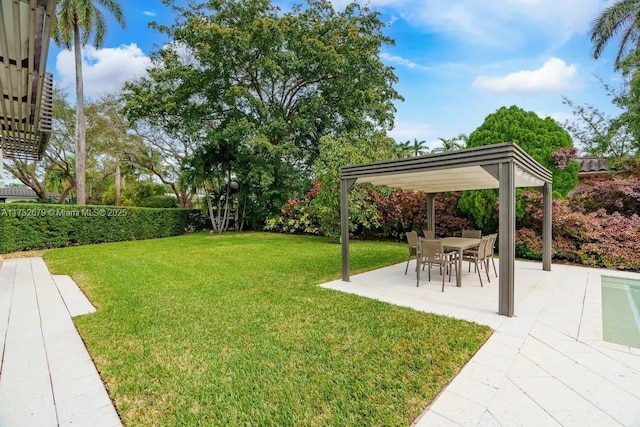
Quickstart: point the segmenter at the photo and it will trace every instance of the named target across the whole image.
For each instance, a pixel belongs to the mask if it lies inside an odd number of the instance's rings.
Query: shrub
[[[290,233],[297,233],[320,234],[317,218],[311,206],[311,202],[319,195],[320,183],[315,181],[312,188],[306,195],[304,199],[292,199],[282,208],[280,214],[268,219],[264,228],[266,231],[272,231]]]
[[[636,271],[640,270],[640,219],[639,215],[624,216],[617,212],[609,214],[603,209],[588,214],[572,210],[567,200],[554,200],[552,208],[553,259],[594,266]],[[526,258],[541,259],[541,239],[542,221],[541,194],[528,191],[523,193],[523,197],[527,202],[524,216],[521,221],[520,228],[516,233],[516,254]]]
[[[186,209],[164,209],[121,207],[107,207],[12,203],[0,207],[0,253],[75,245],[166,237],[182,234],[190,226],[190,214],[194,215],[199,211]]]
[[[140,207],[163,208],[177,208],[177,200],[175,197],[164,195],[153,195],[140,200],[136,205]]]
[[[538,260],[542,258],[542,248],[543,248],[541,236],[533,230],[526,228],[516,230],[515,242],[516,240],[515,249],[516,257]]]
[[[568,199],[572,208],[579,211],[587,213],[594,212],[603,209],[608,213],[618,212],[625,216],[631,216],[640,212],[640,179],[633,177],[622,178],[616,177],[609,179],[601,179],[593,178],[585,181],[583,185],[579,186]]]
[[[414,230],[419,231],[425,229],[427,224],[427,213],[426,209],[427,199],[427,194],[421,191],[403,190],[395,190],[388,194],[375,193],[374,200],[378,207],[380,227],[377,234],[383,237],[403,238],[404,234],[408,231]],[[459,235],[463,229],[472,227],[469,220],[459,212],[457,207],[461,192],[437,194],[434,200],[436,231],[437,236],[448,236]]]

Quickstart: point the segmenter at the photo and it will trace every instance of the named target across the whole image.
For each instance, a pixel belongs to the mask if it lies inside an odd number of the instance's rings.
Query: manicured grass
[[[131,426],[222,425],[273,425],[408,426],[488,338],[491,329],[476,324],[428,314],[318,287],[319,283],[340,277],[340,246],[320,238],[257,233],[219,235],[195,234],[169,238],[58,249],[47,252],[44,259],[55,274],[71,274],[98,309],[97,313],[74,319],[124,423]],[[351,249],[352,271],[357,272],[403,261],[407,255],[404,243],[354,241]]]

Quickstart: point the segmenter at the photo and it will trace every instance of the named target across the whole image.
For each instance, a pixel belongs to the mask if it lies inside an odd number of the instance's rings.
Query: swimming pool
[[[608,276],[601,276],[602,300],[603,340],[614,343],[633,347],[640,348],[640,280]]]

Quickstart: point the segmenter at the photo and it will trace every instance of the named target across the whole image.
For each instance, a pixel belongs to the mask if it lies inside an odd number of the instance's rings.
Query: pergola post
[[[543,248],[542,260],[543,262],[543,270],[547,271],[551,271],[552,249],[552,183],[546,182],[543,187],[543,222],[542,226]]]
[[[514,316],[514,283],[515,261],[515,166],[513,162],[504,162],[499,164],[499,252],[500,260],[499,267],[500,271],[499,280],[499,303],[498,314],[511,317]]]
[[[427,201],[427,212],[426,210],[427,218],[427,230],[431,230],[435,233],[435,203],[434,205],[435,193],[428,193],[426,201]]]
[[[340,218],[341,226],[340,231],[341,253],[342,275],[342,280],[347,282],[350,281],[349,256],[349,229],[348,194],[349,190],[356,180],[352,178],[350,179],[340,178]]]

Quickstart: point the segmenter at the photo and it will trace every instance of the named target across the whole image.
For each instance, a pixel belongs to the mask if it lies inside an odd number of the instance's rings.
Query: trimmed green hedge
[[[188,228],[194,230],[193,219],[201,215],[199,210],[189,209],[162,209],[135,207],[85,206],[22,203],[0,204],[0,253],[98,243],[166,237],[182,234]]]

